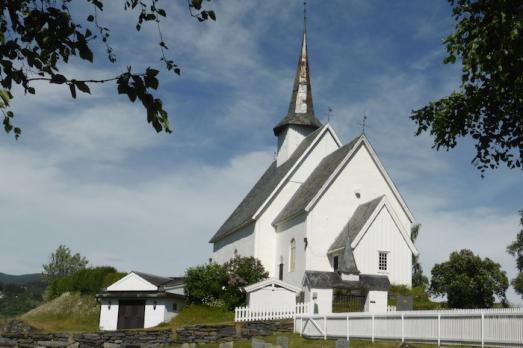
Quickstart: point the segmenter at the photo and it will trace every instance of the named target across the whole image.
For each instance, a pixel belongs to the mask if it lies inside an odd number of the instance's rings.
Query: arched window
[[[290,272],[294,272],[295,270],[296,249],[296,242],[294,238],[293,238],[290,243],[289,270]]]

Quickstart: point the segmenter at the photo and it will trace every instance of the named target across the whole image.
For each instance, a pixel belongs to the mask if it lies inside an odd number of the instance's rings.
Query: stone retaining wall
[[[175,342],[180,343],[207,343],[222,342],[238,340],[247,340],[259,336],[268,336],[276,333],[289,332],[293,331],[293,321],[268,321],[266,322],[253,322],[239,323],[235,325],[201,325],[189,326],[176,329],[176,337]]]
[[[282,332],[289,332],[293,330],[293,321],[271,321],[269,322],[253,322],[223,325],[202,325],[188,326],[176,329],[176,335],[173,335],[171,329],[111,331],[87,333],[40,333],[33,330],[24,329],[17,332],[9,331],[0,333],[0,347],[15,347],[84,348],[93,347],[116,348],[157,347],[183,343],[213,343],[240,340],[247,340],[256,336],[267,336]],[[12,327],[23,327],[23,325],[12,325]]]

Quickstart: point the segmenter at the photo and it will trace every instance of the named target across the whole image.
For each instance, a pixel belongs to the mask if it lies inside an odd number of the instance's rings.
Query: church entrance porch
[[[365,305],[368,293],[365,289],[338,289],[333,289],[332,310],[333,313],[358,312],[363,312],[365,308]]]

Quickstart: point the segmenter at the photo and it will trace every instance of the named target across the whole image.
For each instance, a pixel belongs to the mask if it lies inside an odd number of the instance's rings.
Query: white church
[[[277,138],[277,155],[274,161],[210,240],[213,246],[213,262],[224,263],[236,255],[257,257],[269,273],[271,279],[247,287],[250,308],[297,300],[314,304],[314,311],[318,313],[331,313],[336,305],[336,298],[361,299],[361,310],[376,312],[387,310],[387,291],[391,284],[411,285],[412,255],[419,255],[409,236],[415,223],[414,217],[364,134],[343,145],[330,124],[323,124],[315,117],[313,103],[307,51],[307,39],[305,31],[288,113],[272,130]]]
[[[246,196],[210,240],[213,245],[213,262],[224,263],[237,255],[254,257],[260,260],[270,275],[269,279],[246,287],[249,307],[292,306],[299,302],[309,303],[315,313],[358,311],[383,312],[387,310],[387,291],[392,283],[411,286],[412,256],[418,253],[410,238],[415,221],[409,209],[364,134],[343,145],[330,124],[322,124],[314,115],[305,31],[288,113],[273,129],[277,142],[277,157]],[[183,278],[163,277],[134,271],[96,295],[101,306],[100,329],[109,330],[153,327],[176,316],[185,304]]]

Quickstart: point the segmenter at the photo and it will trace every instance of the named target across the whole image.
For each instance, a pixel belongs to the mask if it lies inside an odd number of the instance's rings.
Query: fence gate
[[[363,312],[364,310],[367,294],[365,290],[361,289],[334,289],[333,293],[332,310],[333,313],[359,312]]]

